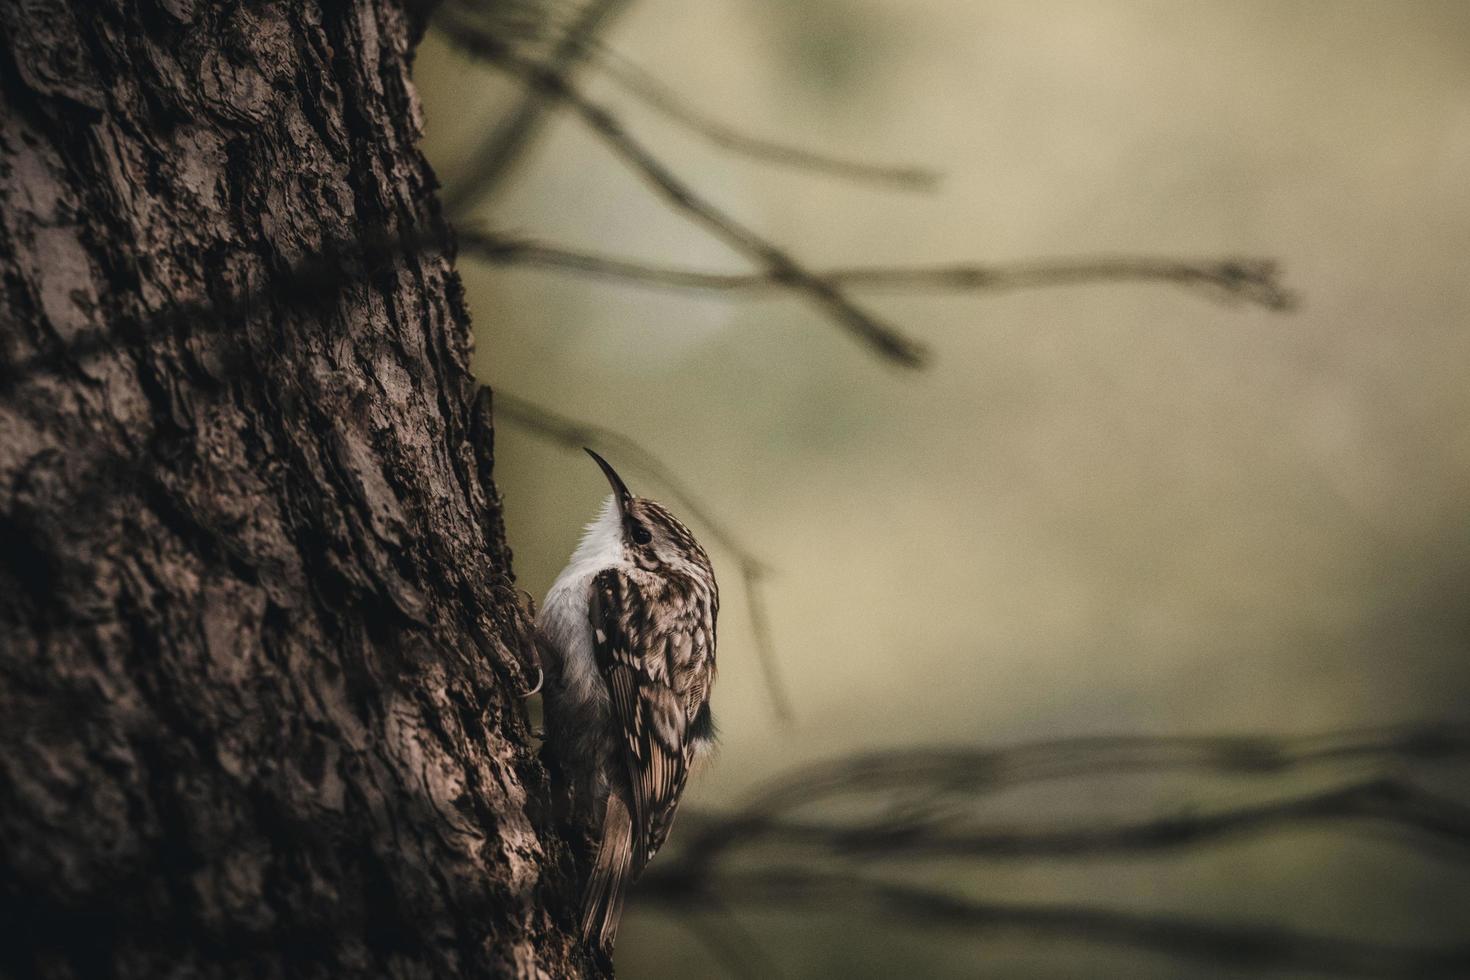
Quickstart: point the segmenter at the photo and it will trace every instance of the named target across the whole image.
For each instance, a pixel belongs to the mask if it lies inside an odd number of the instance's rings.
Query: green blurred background
[[[1003,2],[968,0],[637,0],[602,39],[725,124],[858,159],[926,164],[945,174],[936,192],[909,193],[794,172],[718,151],[588,71],[585,85],[695,188],[813,265],[946,263],[1086,254],[1279,257],[1303,306],[1288,316],[1157,285],[1078,286],[996,294],[877,295],[866,304],[933,347],[933,366],[918,374],[887,367],[799,300],[662,292],[556,273],[459,263],[475,318],[478,372],[491,386],[626,433],[663,458],[777,572],[768,589],[773,633],[797,714],[793,726],[776,724],[757,667],[739,580],[724,554],[718,709],[724,748],[686,797],[693,808],[729,807],[763,779],[804,761],[899,745],[1004,743],[1087,733],[1302,732],[1429,718],[1470,721],[1470,273],[1470,3],[1330,0]],[[1470,934],[1465,871],[1370,838],[1303,832],[1157,860],[1010,863],[924,872],[975,895],[1278,921],[1385,941],[1454,941]],[[659,263],[744,272],[744,262],[661,202],[572,117],[555,115],[511,180],[473,215],[492,228]],[[742,917],[791,976],[1236,976],[1116,950],[883,927],[839,911]],[[497,472],[520,584],[543,595],[607,488],[590,462],[505,423],[498,433]],[[463,179],[475,146],[518,97],[517,87],[430,34],[416,63],[431,161],[447,186]],[[1019,794],[1002,813],[1064,816],[1149,800],[1163,810],[1239,798],[1236,784],[1098,779]],[[677,924],[635,905],[619,941],[624,976],[719,975],[718,967]],[[634,489],[659,490],[631,468]]]

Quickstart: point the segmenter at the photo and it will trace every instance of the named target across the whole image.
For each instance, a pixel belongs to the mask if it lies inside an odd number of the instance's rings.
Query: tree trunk
[[[422,23],[391,0],[205,3],[180,0],[12,0],[0,5],[0,364],[0,897],[0,970],[15,976],[573,976],[593,971],[570,938],[576,902],[520,695],[535,679],[490,471],[489,408],[470,375],[468,321],[457,277],[442,250],[345,249],[344,241],[433,237],[440,222],[431,173],[415,146],[421,120],[408,69]]]

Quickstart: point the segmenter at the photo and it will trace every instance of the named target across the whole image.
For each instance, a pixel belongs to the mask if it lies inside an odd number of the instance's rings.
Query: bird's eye
[[[652,536],[648,529],[641,524],[635,523],[631,529],[631,536],[634,542],[639,545],[646,545],[652,540]]]

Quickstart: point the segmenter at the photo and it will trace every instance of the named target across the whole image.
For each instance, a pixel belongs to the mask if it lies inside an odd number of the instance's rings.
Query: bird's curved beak
[[[621,518],[625,523],[628,517],[632,496],[626,485],[621,478],[605,459],[590,448],[584,447],[584,451],[596,462],[611,485]]]

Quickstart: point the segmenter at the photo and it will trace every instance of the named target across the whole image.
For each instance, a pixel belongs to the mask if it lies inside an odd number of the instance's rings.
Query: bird
[[[593,450],[586,449],[613,489],[546,595],[537,619],[549,670],[544,698],[546,734],[571,800],[572,818],[591,843],[582,900],[582,942],[610,956],[626,892],[667,839],[690,772],[712,752],[716,734],[709,700],[716,673],[716,624],[720,597],[710,558],[689,529],[660,502],[633,495],[611,465]]]

